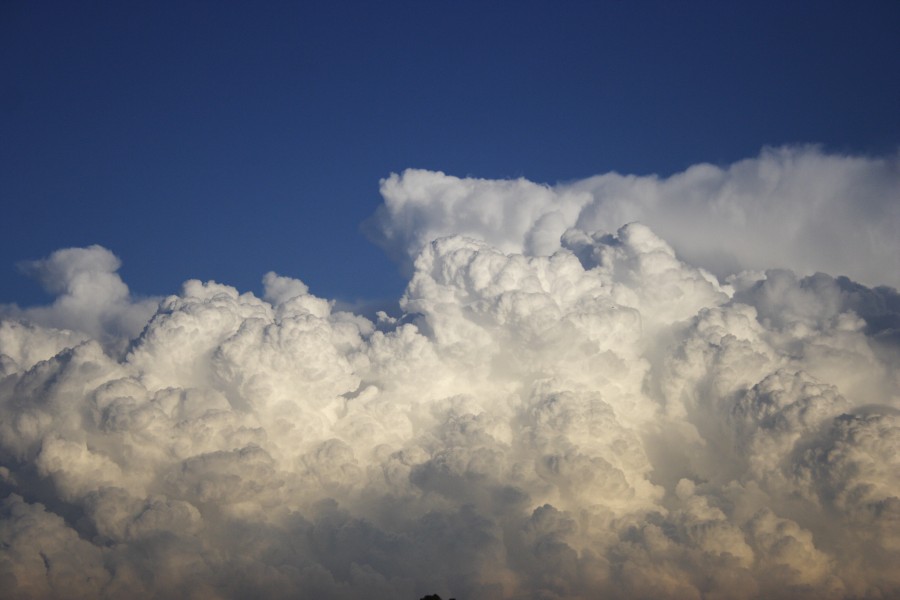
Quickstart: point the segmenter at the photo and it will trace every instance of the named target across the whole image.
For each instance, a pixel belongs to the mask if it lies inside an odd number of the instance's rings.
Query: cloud
[[[652,226],[633,222],[595,229],[598,180],[551,189],[526,182],[476,182],[417,171],[385,181],[384,239],[409,260],[410,282],[400,302],[402,315],[371,321],[314,295],[302,281],[266,273],[263,298],[220,283],[189,280],[178,294],[151,300],[133,299],[117,274],[119,259],[101,247],[62,250],[27,268],[59,296],[50,307],[9,308],[0,325],[0,580],[13,595],[38,598],[197,597],[420,598],[428,594],[462,598],[884,598],[900,594],[895,558],[899,549],[900,361],[896,333],[900,312],[895,289],[780,268],[745,270],[721,281]],[[726,170],[702,166],[665,181],[605,176],[632,189],[664,189],[678,178],[754,187],[725,181],[749,170],[775,181],[801,181],[793,170],[831,161],[865,172],[885,167],[875,159],[840,159],[806,149],[774,152]]]
[[[127,286],[116,273],[122,263],[111,251],[98,245],[85,248],[70,248],[58,250],[45,259],[23,262],[19,266],[22,271],[40,282],[44,289],[57,297],[51,306],[23,308],[15,306],[0,306],[0,317],[17,319],[57,330],[52,336],[70,336],[77,333],[84,334],[107,344],[119,344],[118,351],[123,349],[122,342],[136,336],[156,309],[157,299],[137,299],[132,297]]]
[[[747,269],[786,268],[807,276],[817,271],[846,276],[864,284],[900,287],[896,258],[900,253],[900,155],[872,158],[827,154],[815,146],[767,148],[757,157],[722,167],[702,163],[665,178],[611,173],[549,187],[522,179],[502,181],[452,177],[443,173],[411,169],[383,180],[380,189],[385,202],[369,225],[370,235],[393,255],[410,264],[427,242],[443,235],[461,235],[482,240],[503,251],[546,256],[558,249],[560,237],[569,227],[608,233],[631,221],[641,221],[667,240],[682,258],[721,277]]]

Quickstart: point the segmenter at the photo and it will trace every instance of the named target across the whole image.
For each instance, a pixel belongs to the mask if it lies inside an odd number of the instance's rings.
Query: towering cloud
[[[553,188],[522,181],[461,180],[436,173],[408,171],[383,182],[385,202],[376,219],[382,243],[408,264],[411,276],[398,315],[369,319],[337,310],[297,280],[268,273],[263,298],[214,282],[186,281],[180,294],[149,302],[132,298],[116,274],[118,259],[101,247],[62,250],[28,267],[59,299],[49,307],[6,309],[0,332],[0,584],[16,597],[417,598],[432,593],[459,598],[882,598],[900,595],[900,297],[894,289],[806,271],[822,268],[869,283],[897,284],[897,245],[896,160],[829,157],[813,149],[770,151],[724,170],[702,165],[665,180],[608,175]]]
[[[667,240],[683,259],[724,277],[744,269],[788,268],[805,275],[818,271],[847,276],[864,284],[900,286],[900,235],[900,154],[882,158],[849,157],[825,154],[815,147],[791,147],[764,150],[759,157],[741,161],[724,168],[702,163],[664,179],[654,176],[627,176],[611,173],[552,187],[521,179],[510,181],[461,179],[440,173],[411,169],[383,180],[381,190],[385,201],[370,225],[374,239],[394,255],[410,263],[430,240],[443,236],[463,235],[482,239],[504,252],[550,254],[560,248],[560,236],[570,227],[610,233],[629,221],[641,221]]]

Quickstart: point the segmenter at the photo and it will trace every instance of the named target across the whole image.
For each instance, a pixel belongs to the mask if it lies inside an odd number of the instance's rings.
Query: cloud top
[[[681,257],[722,277],[747,269],[787,268],[806,275],[819,271],[846,276],[870,286],[884,284],[900,288],[900,271],[896,258],[900,253],[900,155],[872,158],[827,154],[814,146],[767,148],[757,157],[722,167],[702,163],[665,178],[611,173],[549,187],[522,179],[502,181],[455,177],[436,172],[411,169],[383,180],[380,189],[385,201],[370,226],[375,239],[393,255],[410,264],[426,243],[440,236],[461,235],[483,240],[504,251],[547,256],[560,248],[560,238],[567,228],[609,232],[635,220],[648,225],[670,243]]]

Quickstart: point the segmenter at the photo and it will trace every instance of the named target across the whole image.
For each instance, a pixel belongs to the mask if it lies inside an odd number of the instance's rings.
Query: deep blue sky
[[[360,233],[359,225],[379,205],[378,179],[411,166],[489,178],[521,176],[550,183],[610,171],[669,174],[697,162],[725,163],[757,154],[763,145],[815,142],[835,151],[880,154],[896,152],[900,137],[900,2],[241,2],[54,2],[1,0],[0,19],[0,302],[32,303],[42,298],[37,285],[18,273],[15,263],[65,247],[101,243],[124,259],[123,276],[136,294],[173,294],[186,278],[213,279],[255,292],[268,269],[303,279],[317,295],[347,299],[397,296],[405,283],[387,258]]]

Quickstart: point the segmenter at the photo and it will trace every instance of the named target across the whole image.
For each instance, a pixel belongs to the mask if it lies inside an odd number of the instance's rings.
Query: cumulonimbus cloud
[[[852,237],[865,224],[871,241],[897,210],[884,186],[891,160],[828,157],[813,149],[772,151],[724,170],[701,166],[665,180],[605,176],[552,189],[525,182],[463,180],[414,170],[384,181],[385,206],[378,217],[385,244],[409,259],[410,277],[398,317],[381,314],[376,321],[339,310],[295,279],[268,273],[263,298],[214,282],[187,281],[179,294],[151,301],[133,299],[116,273],[118,259],[100,247],[59,251],[31,268],[59,298],[51,307],[5,309],[0,331],[0,585],[14,597],[417,598],[433,593],[456,598],[882,598],[900,595],[900,368],[900,298],[892,287],[872,287],[823,273],[804,275],[803,251],[786,253],[779,269],[757,270],[769,252],[719,233],[688,246],[669,243],[665,228],[684,244],[712,224],[737,228],[740,198],[771,209],[791,188],[795,204],[780,214],[798,233],[816,225],[822,205],[841,209],[842,193],[802,207],[819,190],[853,190],[866,208],[842,229],[836,216],[821,233]],[[703,257],[718,242],[745,269],[720,280]],[[721,212],[699,223],[666,220],[678,205],[697,217],[719,205]],[[747,227],[779,220],[744,209]],[[846,265],[878,253],[862,242]],[[824,165],[832,184],[803,179]],[[799,233],[780,248],[801,247],[806,235]]]
[[[445,235],[464,235],[484,240],[503,251],[547,256],[560,248],[560,237],[567,228],[611,232],[627,222],[641,221],[670,243],[683,259],[723,277],[747,269],[787,268],[804,275],[819,271],[848,277],[863,284],[900,287],[900,235],[900,154],[880,158],[850,157],[823,153],[817,146],[766,148],[759,156],[722,167],[702,163],[668,177],[606,174],[550,187],[525,180],[462,179],[438,172],[411,169],[382,180],[381,191],[385,201],[368,226],[372,238],[409,266],[427,242]]]

